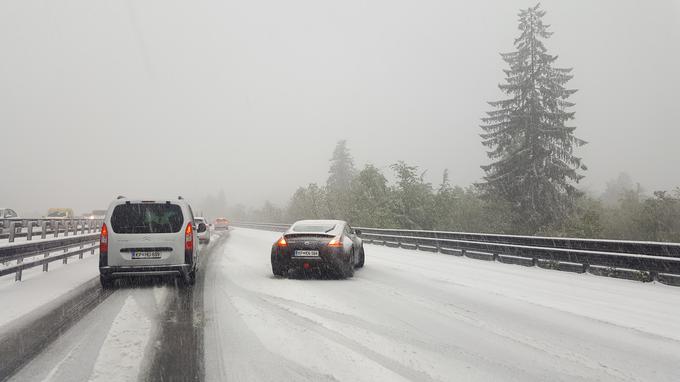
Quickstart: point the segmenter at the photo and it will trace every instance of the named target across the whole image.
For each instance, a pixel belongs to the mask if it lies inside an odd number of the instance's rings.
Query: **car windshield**
[[[326,233],[331,231],[335,228],[336,224],[330,224],[308,223],[300,223],[293,226],[292,229],[293,232],[299,232],[322,233]]]
[[[159,203],[133,203],[129,204],[122,204],[115,207],[111,216],[112,231],[116,233],[127,234],[170,233],[179,232],[184,221],[182,211],[180,206],[175,204]]]

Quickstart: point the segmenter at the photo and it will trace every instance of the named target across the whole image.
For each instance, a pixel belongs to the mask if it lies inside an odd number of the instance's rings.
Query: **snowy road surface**
[[[235,228],[228,237],[210,247],[195,289],[185,290],[171,283],[119,288],[14,376],[13,381],[201,380],[214,381],[324,381],[440,381],[560,381],[678,381],[680,369],[680,288],[501,264],[436,254],[374,246],[366,246],[367,265],[350,280],[300,279],[273,278],[269,263],[269,249],[277,233]]]

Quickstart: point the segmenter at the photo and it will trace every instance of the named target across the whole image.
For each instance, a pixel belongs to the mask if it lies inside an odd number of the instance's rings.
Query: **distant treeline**
[[[395,181],[390,184],[382,170],[368,164],[361,171],[356,171],[345,142],[341,140],[335,149],[328,180],[325,185],[310,184],[297,190],[283,209],[268,202],[258,209],[246,209],[243,205],[230,208],[229,215],[232,219],[265,222],[291,222],[302,219],[315,219],[334,218],[346,220],[357,226],[515,234],[532,234],[558,236],[680,242],[680,187],[671,192],[658,191],[649,196],[625,174],[607,183],[606,191],[600,197],[582,193],[577,198],[574,208],[558,223],[535,230],[531,226],[523,225],[508,202],[491,196],[476,185],[464,188],[450,184],[447,170],[443,173],[441,182],[435,186],[425,181],[419,168],[399,161],[391,166]]]

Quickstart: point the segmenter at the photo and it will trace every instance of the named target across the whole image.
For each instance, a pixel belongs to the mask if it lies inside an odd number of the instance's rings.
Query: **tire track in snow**
[[[209,255],[207,259],[206,270],[205,298],[206,302],[205,321],[205,347],[206,381],[227,381],[231,380],[242,381],[336,381],[332,376],[316,372],[302,365],[295,363],[268,350],[246,324],[237,308],[233,304],[232,299],[224,288],[224,283],[227,277],[226,273],[220,272],[221,266],[218,262],[220,256],[229,256],[220,248]]]

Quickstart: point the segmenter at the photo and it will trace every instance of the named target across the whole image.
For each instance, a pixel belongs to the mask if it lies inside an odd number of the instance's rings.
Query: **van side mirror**
[[[199,224],[197,228],[197,232],[200,233],[204,232],[208,229],[207,228],[205,224],[206,223],[199,223]]]

